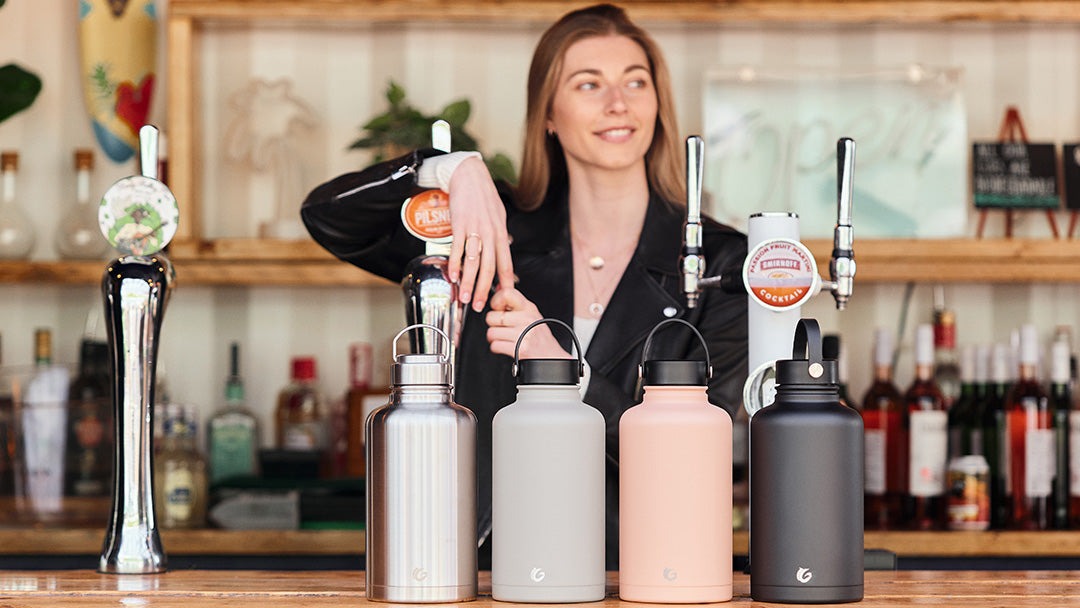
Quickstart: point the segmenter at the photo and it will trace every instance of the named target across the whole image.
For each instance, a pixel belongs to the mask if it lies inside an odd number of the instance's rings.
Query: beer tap
[[[681,260],[682,282],[688,308],[696,308],[702,289],[717,287],[730,294],[747,293],[750,303],[748,314],[748,360],[751,373],[743,392],[748,410],[771,402],[770,386],[764,377],[774,361],[789,356],[785,345],[790,343],[800,316],[801,305],[825,288],[833,294],[838,310],[844,310],[852,294],[855,269],[853,246],[852,200],[855,142],[849,138],[841,138],[837,145],[837,220],[830,263],[830,280],[821,279],[813,253],[799,241],[798,215],[787,212],[761,212],[750,215],[747,231],[748,252],[741,268],[722,269],[714,276],[705,277],[705,260],[702,239],[701,202],[704,144],[699,136],[687,138],[687,216]]]
[[[448,360],[453,363],[463,317],[463,308],[457,297],[458,286],[448,276],[449,253],[452,236],[450,223],[448,195],[440,190],[427,190],[405,201],[402,210],[402,221],[408,231],[425,242],[425,254],[412,259],[406,268],[402,283],[406,306],[407,325],[426,325],[438,328],[450,338]],[[412,353],[439,354],[437,333],[429,329],[409,333]],[[450,152],[450,125],[441,119],[432,125],[432,146],[444,152]]]
[[[169,189],[157,179],[157,129],[147,124],[140,131],[142,175],[123,178],[108,189],[99,208],[99,223],[105,237],[122,254],[107,265],[102,281],[108,341],[112,356],[115,447],[114,460],[113,503],[98,568],[101,573],[144,574],[164,571],[166,558],[156,525],[152,472],[152,409],[159,338],[164,311],[175,282],[175,274],[171,263],[160,251],[175,234],[178,215],[176,201]]]

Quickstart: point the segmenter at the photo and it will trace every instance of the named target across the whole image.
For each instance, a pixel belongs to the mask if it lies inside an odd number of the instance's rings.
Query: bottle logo
[[[747,255],[743,270],[743,278],[750,294],[757,303],[768,309],[780,311],[795,308],[802,305],[814,290],[815,283],[819,281],[816,262],[809,250],[800,242],[785,238],[777,238],[761,242]]]
[[[546,576],[546,574],[540,567],[536,567],[531,570],[530,577],[533,582],[539,583],[543,581]]]
[[[402,223],[409,232],[418,238],[430,243],[449,243],[452,239],[448,193],[441,190],[435,189],[422,192],[406,200],[401,209],[401,215]]]
[[[796,578],[798,582],[803,584],[807,583],[811,580],[813,575],[812,571],[808,568],[804,567],[799,567],[796,573]]]
[[[421,567],[417,567],[412,572],[412,576],[415,580],[419,582],[423,582],[427,579],[428,575],[427,571]]]
[[[665,580],[673,582],[677,579],[677,572],[670,568],[665,568],[662,575]]]

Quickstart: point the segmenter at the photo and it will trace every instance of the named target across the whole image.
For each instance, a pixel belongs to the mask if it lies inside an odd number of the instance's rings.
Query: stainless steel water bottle
[[[619,593],[622,600],[667,603],[700,603],[728,601],[732,596],[732,420],[726,411],[709,403],[706,390],[711,371],[707,345],[698,330],[682,319],[667,319],[654,327],[643,347],[641,371],[644,389],[642,403],[625,411],[620,420],[620,556]],[[685,324],[701,341],[706,360],[647,360],[650,343],[657,331],[672,322]]]
[[[585,370],[580,345],[570,326],[556,319],[541,319],[527,326],[515,345],[514,373],[518,386],[517,401],[499,410],[493,418],[493,478],[492,595],[495,600],[513,602],[577,603],[602,600],[605,596],[605,420],[600,411],[582,402],[578,385]],[[571,333],[578,356],[574,359],[519,359],[520,344],[530,330],[545,322],[561,325]]]
[[[776,361],[776,402],[754,414],[750,423],[750,570],[751,596],[755,601],[789,603],[829,603],[861,601],[863,594],[863,426],[859,412],[840,404],[836,361],[822,359],[820,328],[814,319],[801,319],[796,327],[792,360]]]
[[[453,403],[451,393],[452,368],[446,354],[397,354],[397,339],[410,330],[425,330],[442,337],[447,349],[450,341],[440,329],[425,325],[411,325],[395,336],[389,403],[371,413],[366,422],[366,587],[367,599],[403,603],[455,602],[475,599],[477,591],[476,481],[475,447],[476,441],[476,419],[471,411]]]

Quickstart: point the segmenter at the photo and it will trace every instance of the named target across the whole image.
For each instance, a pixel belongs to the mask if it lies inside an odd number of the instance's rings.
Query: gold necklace
[[[581,246],[585,254],[589,268],[595,271],[599,271],[603,269],[606,264],[605,258],[590,251],[587,244],[587,240],[578,235],[571,224],[570,230],[571,235]],[[616,251],[613,256],[617,255],[620,256],[626,253],[626,249],[620,251]],[[635,241],[629,249],[632,252],[636,245]]]
[[[612,278],[602,291],[597,288],[592,276],[593,272],[585,272],[585,277],[590,288],[593,293],[593,300],[588,306],[589,313],[595,318],[600,318],[605,310],[605,305],[601,303],[601,293],[606,293],[614,287],[621,277],[622,273]],[[584,255],[589,268],[598,272],[604,268],[606,264],[606,260],[601,256],[591,253],[586,246],[585,241],[571,229],[571,235],[581,246],[581,251]],[[617,252],[621,257],[626,251]]]

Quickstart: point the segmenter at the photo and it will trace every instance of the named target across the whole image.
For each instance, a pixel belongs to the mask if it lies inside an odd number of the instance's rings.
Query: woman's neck
[[[647,180],[643,171],[637,175],[629,176],[591,172],[586,176],[571,176],[568,196],[570,219],[575,234],[579,237],[601,245],[623,241],[629,236],[636,240],[643,225],[649,199]]]

